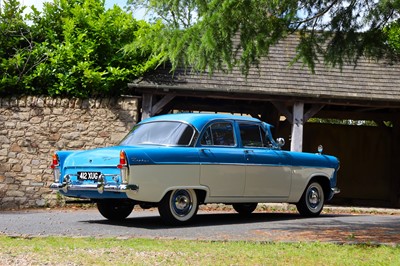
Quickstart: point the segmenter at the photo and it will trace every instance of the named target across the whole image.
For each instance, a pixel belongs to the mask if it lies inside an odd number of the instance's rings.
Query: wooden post
[[[390,172],[391,176],[391,199],[392,207],[400,208],[400,175],[398,170],[398,166],[400,159],[399,152],[398,152],[400,148],[400,117],[397,117],[393,122],[393,129],[392,138],[393,144],[392,146],[390,166],[391,170]]]
[[[151,117],[152,106],[153,99],[153,95],[151,94],[143,94],[142,101],[142,112],[141,119],[142,121],[147,118]]]
[[[295,151],[300,152],[302,151],[303,137],[303,128],[304,118],[303,120],[304,114],[304,103],[300,103],[298,102],[294,104],[293,109],[292,133],[291,146],[291,151]]]

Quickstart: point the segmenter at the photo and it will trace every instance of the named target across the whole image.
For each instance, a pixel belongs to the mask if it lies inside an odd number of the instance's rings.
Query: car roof
[[[210,121],[218,119],[225,119],[245,121],[252,122],[261,122],[258,119],[246,116],[233,115],[229,114],[219,114],[197,113],[180,113],[176,114],[171,114],[156,116],[144,120],[139,124],[158,121],[174,121],[185,122],[190,124],[194,126],[199,131]]]

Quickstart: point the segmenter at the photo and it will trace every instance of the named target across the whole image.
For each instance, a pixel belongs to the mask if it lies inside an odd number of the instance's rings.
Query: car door
[[[200,159],[200,183],[208,187],[209,188],[211,197],[237,197],[243,195],[245,183],[245,157],[242,149],[238,149],[237,138],[234,132],[234,125],[232,121],[214,121],[213,123],[206,127],[200,137],[199,157]]]
[[[240,135],[246,162],[246,179],[244,196],[249,197],[266,197],[279,199],[280,198],[284,199],[289,196],[291,185],[291,169],[281,151],[272,149],[269,147],[271,146],[262,127],[257,123],[242,122],[238,124],[240,131]]]

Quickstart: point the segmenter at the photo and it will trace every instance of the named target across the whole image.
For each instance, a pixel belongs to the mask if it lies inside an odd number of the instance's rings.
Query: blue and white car
[[[284,142],[282,139],[274,140],[271,135],[270,125],[254,118],[220,114],[171,114],[149,118],[137,124],[118,146],[82,151],[57,151],[53,156],[54,182],[50,187],[69,197],[89,199],[97,203],[98,210],[108,220],[121,220],[129,216],[136,204],[144,208],[157,207],[161,217],[167,224],[176,225],[187,223],[195,217],[200,204],[217,203],[229,204],[240,214],[251,214],[256,208],[258,203],[273,203],[284,202],[296,204],[298,211],[305,216],[318,216],[321,212],[325,202],[331,199],[340,190],[336,187],[339,162],[337,158],[319,153],[315,154],[284,151],[280,149]]]

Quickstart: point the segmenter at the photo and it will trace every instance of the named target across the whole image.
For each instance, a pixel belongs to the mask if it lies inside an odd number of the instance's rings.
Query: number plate
[[[101,172],[78,172],[77,175],[78,175],[78,179],[81,180],[90,180],[97,181],[99,177],[101,174]]]

